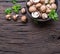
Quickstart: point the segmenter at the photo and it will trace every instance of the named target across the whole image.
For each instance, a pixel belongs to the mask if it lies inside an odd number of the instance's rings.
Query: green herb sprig
[[[11,14],[13,12],[17,13],[15,14],[19,13],[20,9],[21,9],[21,5],[19,4],[17,4],[17,0],[11,0],[14,5],[15,6],[10,7],[12,8],[8,8],[5,10],[5,14]]]
[[[58,20],[58,15],[56,11],[57,10],[50,10],[52,11],[48,14],[49,18],[53,19],[54,21]]]
[[[11,8],[7,8],[5,11],[5,14],[11,14],[12,13],[12,9]]]
[[[12,8],[15,13],[19,13],[20,8],[21,10],[21,5],[19,4],[15,4]]]

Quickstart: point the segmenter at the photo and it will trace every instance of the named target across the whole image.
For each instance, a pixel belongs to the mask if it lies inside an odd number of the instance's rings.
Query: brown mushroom
[[[55,0],[50,0],[50,4],[55,3]]]
[[[25,8],[22,8],[21,11],[22,14],[26,13],[26,12]]]
[[[51,9],[51,5],[49,4],[47,4],[46,7]]]
[[[11,15],[9,14],[5,16],[7,20],[11,20]]]
[[[51,9],[57,9],[57,5],[53,3],[52,5],[51,3]]]
[[[42,12],[45,12],[46,10],[46,6],[44,5],[43,4],[40,8],[41,13]]]
[[[41,3],[45,3],[45,0],[40,0]]]
[[[29,8],[29,12],[33,12],[37,10],[35,6],[30,6]]]
[[[40,8],[42,4],[41,3],[37,3],[36,6],[36,8]]]
[[[27,6],[31,6],[33,4],[30,2],[31,1],[27,2]]]
[[[26,23],[27,22],[27,18],[24,14],[21,18],[21,22]]]
[[[49,0],[45,0],[45,4],[48,4]]]
[[[48,17],[49,16],[45,13],[42,14],[42,19],[47,19]]]
[[[47,8],[46,13],[50,13],[51,11],[51,9],[49,8]]]
[[[14,21],[16,21],[19,15],[17,14],[12,16]]]

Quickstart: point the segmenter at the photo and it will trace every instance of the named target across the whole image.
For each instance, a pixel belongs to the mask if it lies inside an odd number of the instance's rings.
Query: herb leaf
[[[11,8],[7,8],[5,11],[5,14],[11,14],[12,13],[12,9]]]
[[[58,15],[55,10],[50,10],[52,11],[48,14],[49,18],[50,18],[56,21],[57,19],[58,21]]]
[[[17,4],[15,4],[12,8],[15,13],[19,13],[20,8],[21,10],[21,5]]]

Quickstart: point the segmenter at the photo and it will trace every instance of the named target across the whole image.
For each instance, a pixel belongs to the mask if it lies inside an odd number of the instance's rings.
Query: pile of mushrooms
[[[35,18],[47,19],[48,17],[49,12],[50,13],[52,9],[56,10],[57,8],[57,4],[56,6],[55,0],[30,0],[27,2],[27,6],[29,7],[29,12],[30,12],[32,17]]]

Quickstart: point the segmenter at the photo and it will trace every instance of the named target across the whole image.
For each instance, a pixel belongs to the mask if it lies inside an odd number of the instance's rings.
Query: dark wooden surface
[[[51,21],[47,23],[45,23],[41,25],[35,25],[30,19],[27,14],[26,14],[28,18],[28,23],[26,24],[21,23],[20,19],[16,22],[12,21],[14,20],[10,21],[5,20],[5,16],[4,11],[7,7],[11,7],[13,4],[12,5],[11,0],[0,0],[0,54],[60,54],[60,18],[59,21],[55,22],[51,22]],[[23,6],[21,7],[26,7],[26,3],[25,0],[18,0],[17,2]],[[60,17],[60,0],[58,0],[58,9],[59,19]],[[21,12],[19,15],[21,16]]]

